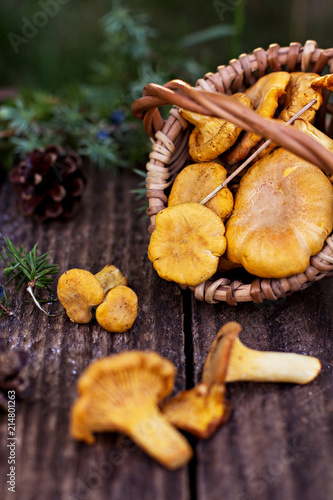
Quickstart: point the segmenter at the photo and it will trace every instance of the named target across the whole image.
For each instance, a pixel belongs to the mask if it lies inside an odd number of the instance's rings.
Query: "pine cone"
[[[53,219],[60,217],[71,217],[76,211],[80,202],[82,193],[85,187],[86,181],[81,169],[82,163],[81,157],[74,151],[64,151],[59,145],[49,145],[45,150],[35,149],[31,152],[27,153],[23,161],[13,168],[9,174],[10,180],[13,184],[17,193],[17,201],[20,212],[25,216],[36,215],[40,220]]]

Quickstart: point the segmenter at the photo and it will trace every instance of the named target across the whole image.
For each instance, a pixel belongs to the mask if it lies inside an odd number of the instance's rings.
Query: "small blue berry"
[[[1,284],[0,282],[0,300],[3,298],[4,294],[4,290],[2,285]]]
[[[115,109],[111,114],[109,118],[110,122],[115,125],[121,125],[125,118],[125,114],[123,110],[121,109]]]
[[[109,138],[109,134],[108,132],[103,130],[99,130],[96,134],[96,137],[100,140],[102,141],[107,139]]]

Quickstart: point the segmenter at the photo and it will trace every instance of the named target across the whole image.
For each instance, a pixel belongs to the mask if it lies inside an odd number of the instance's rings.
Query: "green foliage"
[[[4,274],[7,279],[7,283],[15,279],[19,280],[17,287],[17,292],[26,281],[28,284],[33,283],[33,287],[44,289],[48,289],[49,285],[55,280],[50,276],[58,273],[58,266],[50,263],[49,252],[37,257],[37,250],[38,242],[28,254],[23,245],[18,248],[17,249],[9,238],[5,238],[6,249],[3,247],[0,257],[5,265]]]
[[[37,256],[37,249],[38,243],[34,245],[31,251],[27,252],[22,244],[18,249],[9,238],[5,238],[6,249],[4,246],[0,257],[5,266],[4,270],[4,274],[8,284],[13,280],[18,280],[16,291],[20,290],[24,283],[27,285],[26,291],[30,294],[37,307],[45,313],[49,315],[42,309],[33,292],[33,288],[45,289],[49,290],[49,285],[55,280],[52,276],[58,273],[58,266],[50,263],[49,252],[44,253],[43,255]]]
[[[114,0],[110,11],[100,20],[104,39],[96,51],[96,58],[90,63],[91,71],[85,82],[79,84],[72,82],[60,89],[57,96],[38,90],[22,89],[18,98],[7,101],[0,109],[0,134],[3,138],[0,159],[4,165],[10,165],[15,155],[23,155],[36,147],[43,148],[50,143],[55,143],[76,148],[81,155],[89,157],[95,166],[115,172],[121,167],[134,167],[142,164],[149,150],[150,144],[141,124],[131,116],[130,107],[133,101],[142,95],[142,89],[149,82],[162,83],[173,78],[181,78],[192,83],[208,69],[188,55],[187,48],[213,39],[234,35],[233,26],[222,24],[210,27],[178,40],[161,40],[157,31],[149,25],[149,17],[145,14],[136,14],[131,11],[118,0]]]

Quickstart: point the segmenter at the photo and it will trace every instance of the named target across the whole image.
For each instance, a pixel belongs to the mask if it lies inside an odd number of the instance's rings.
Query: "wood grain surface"
[[[139,315],[132,329],[124,334],[109,334],[94,321],[87,325],[77,325],[69,321],[59,303],[45,305],[48,311],[61,314],[53,318],[46,317],[30,304],[24,291],[16,295],[13,285],[8,288],[15,315],[0,318],[0,335],[8,349],[16,345],[30,351],[29,374],[34,392],[16,407],[16,494],[9,492],[6,484],[8,471],[7,416],[0,414],[0,435],[1,499],[29,500],[129,500],[134,499],[225,500],[326,500],[333,497],[333,351],[332,312],[333,294],[332,279],[324,280],[283,300],[260,305],[240,303],[235,309],[225,304],[210,305],[196,301],[190,292],[159,278],[147,258],[148,222],[135,211],[138,205],[130,191],[137,183],[137,179],[127,174],[114,179],[107,174],[91,174],[80,212],[70,221],[41,224],[20,216],[16,210],[11,186],[7,182],[0,187],[0,246],[8,235],[16,245],[23,243],[29,250],[37,240],[41,253],[53,249],[52,260],[60,265],[60,272],[75,267],[84,268],[96,273],[107,263],[113,263],[123,271],[139,298]],[[199,379],[203,363],[211,342],[220,327],[229,320],[239,321],[243,325],[242,340],[250,347],[266,350],[288,351],[317,356],[324,366],[318,378],[308,385],[236,383],[228,385],[228,397],[232,409],[229,421],[208,440],[199,442],[190,438],[196,454],[189,466],[172,472],[166,470],[147,456],[129,439],[117,434],[99,434],[95,445],[91,446],[74,441],[68,432],[69,410],[76,397],[76,382],[85,367],[94,359],[125,350],[156,350],[178,367],[174,393],[192,385]]]

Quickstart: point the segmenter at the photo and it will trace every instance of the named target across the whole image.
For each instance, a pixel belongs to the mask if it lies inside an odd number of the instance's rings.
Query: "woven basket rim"
[[[206,114],[214,115],[229,119],[231,115],[235,123],[258,133],[258,127],[264,127],[266,119],[254,117],[258,124],[252,124],[250,111],[250,124],[242,121],[243,117],[237,114],[238,103],[228,95],[242,90],[254,84],[256,80],[268,72],[279,71],[301,71],[322,74],[327,67],[333,73],[333,49],[318,49],[316,41],[308,40],[304,45],[294,42],[287,47],[281,47],[277,44],[271,44],[267,50],[258,47],[250,54],[241,54],[238,59],[231,60],[228,65],[219,66],[214,74],[209,72],[197,81],[195,89],[184,82],[178,81],[169,82],[163,86],[148,84],[143,91],[143,97],[133,103],[132,111],[134,115],[143,120],[146,131],[153,138],[153,144],[147,165],[147,176],[146,185],[149,204],[147,214],[150,218],[149,232],[153,232],[156,214],[166,207],[167,199],[165,191],[173,182],[181,168],[185,165],[188,154],[187,143],[190,130],[187,123],[178,113],[179,103],[188,109]],[[251,284],[245,284],[239,281],[231,281],[226,278],[210,279],[191,289],[198,300],[204,300],[209,303],[226,302],[230,305],[250,301],[261,303],[265,300],[276,300],[281,297],[285,297],[296,291],[305,289],[313,283],[333,273],[333,232],[326,240],[324,247],[316,256],[311,257],[310,264],[304,273],[281,279],[256,278]],[[304,133],[294,130],[287,134],[279,130],[279,125],[274,123],[274,130],[262,128],[260,135],[271,138],[278,144],[294,152],[299,140],[304,143],[303,149],[298,149],[296,154],[317,165],[327,173],[333,173],[333,155],[318,143],[312,145],[308,137],[304,140]],[[162,119],[158,108],[164,104],[174,104],[166,121]],[[326,114],[331,112],[326,103],[320,109],[324,123]],[[330,125],[333,131],[333,118]],[[223,100],[223,111],[220,105]],[[272,132],[275,138],[269,137]],[[218,112],[215,105],[219,106]]]

